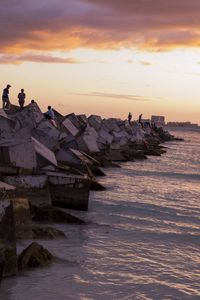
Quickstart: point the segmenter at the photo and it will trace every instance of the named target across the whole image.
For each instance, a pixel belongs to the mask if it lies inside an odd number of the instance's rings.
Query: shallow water
[[[17,277],[4,280],[1,287],[0,299],[7,300],[28,300],[101,299],[139,299],[143,300],[152,299],[200,299],[200,140],[200,131],[179,131],[173,132],[176,136],[185,137],[185,142],[174,142],[166,143],[167,153],[159,157],[150,157],[144,161],[123,163],[121,169],[105,169],[107,176],[99,178],[101,183],[107,187],[106,192],[91,192],[89,212],[73,212],[88,221],[87,226],[56,225],[56,227],[65,231],[67,238],[51,241],[39,241],[57,257],[54,263],[49,267],[25,273]],[[18,246],[18,252],[27,245],[28,241],[23,241]]]

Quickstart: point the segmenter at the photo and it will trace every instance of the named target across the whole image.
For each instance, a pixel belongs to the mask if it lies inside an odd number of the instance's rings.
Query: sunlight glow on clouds
[[[31,98],[37,98],[43,109],[50,103],[67,113],[71,110],[82,113],[92,113],[106,115],[114,114],[123,118],[132,109],[135,113],[154,114],[164,114],[170,120],[193,120],[199,123],[200,105],[199,77],[200,73],[199,55],[200,37],[200,0],[93,0],[43,0],[39,1],[29,0],[0,0],[0,69],[1,89],[8,83],[12,84],[11,96],[15,102],[19,88],[24,87]]]

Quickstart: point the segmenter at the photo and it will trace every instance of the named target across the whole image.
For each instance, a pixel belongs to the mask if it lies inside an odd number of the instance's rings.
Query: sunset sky
[[[164,115],[167,121],[190,121],[200,123],[200,1],[196,0],[50,0],[0,0],[0,86],[2,90],[7,84],[11,84],[10,99],[12,103],[17,104],[17,93],[24,87],[27,97],[27,103],[34,98],[44,112],[49,104],[64,114],[73,112],[77,114],[84,113],[88,116],[93,113],[105,117],[120,117],[124,120],[130,110],[136,120],[141,112],[146,119],[153,114]]]

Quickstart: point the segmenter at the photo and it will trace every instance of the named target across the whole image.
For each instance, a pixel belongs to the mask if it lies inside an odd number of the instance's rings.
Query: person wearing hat
[[[24,93],[24,89],[21,89],[21,91],[18,95],[18,101],[21,109],[22,108],[23,108],[25,101],[26,94]]]
[[[9,109],[11,104],[9,98],[9,88],[12,86],[8,84],[6,87],[6,88],[3,89],[2,99],[3,103],[3,109]]]

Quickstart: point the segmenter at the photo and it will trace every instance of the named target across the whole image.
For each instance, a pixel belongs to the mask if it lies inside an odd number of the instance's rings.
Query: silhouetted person
[[[21,91],[18,95],[18,100],[20,107],[21,108],[25,107],[24,106],[26,95],[24,92],[24,89],[21,89]]]
[[[132,115],[130,111],[128,115],[128,120],[129,124],[130,124],[132,117]]]
[[[55,120],[55,116],[54,112],[51,107],[52,106],[48,106],[48,109],[46,113],[44,113],[44,117],[49,120],[50,120],[50,121],[52,124],[53,125],[56,127],[57,127]]]
[[[10,109],[10,105],[11,105],[9,98],[9,88],[12,86],[8,84],[6,87],[6,88],[3,89],[2,99],[3,103],[2,107],[4,108],[2,109]]]
[[[140,113],[138,121],[140,125],[141,123],[141,126],[144,130],[144,125],[142,121],[142,113],[141,115]]]
[[[35,103],[35,102],[32,98],[31,103]]]

